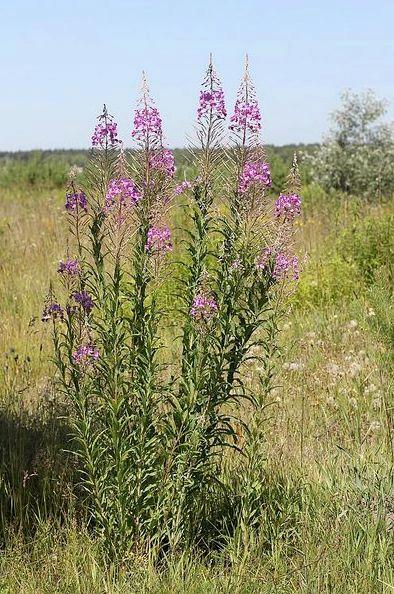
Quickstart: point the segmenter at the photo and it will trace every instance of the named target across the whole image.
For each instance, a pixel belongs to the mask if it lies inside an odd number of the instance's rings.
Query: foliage
[[[370,216],[358,221],[343,233],[339,241],[338,251],[343,254],[344,259],[355,263],[366,283],[371,284],[375,279],[376,272],[384,265],[390,272],[389,282],[394,283],[394,271],[393,267],[394,257],[394,213],[390,211],[379,217],[374,214]]]
[[[394,130],[392,124],[380,123],[380,118],[385,115],[387,110],[385,101],[377,99],[371,90],[359,95],[348,91],[342,94],[342,105],[333,115],[334,126],[315,155],[311,158],[311,162],[315,180],[327,189],[337,189],[347,193],[362,194],[374,197],[392,193],[394,189]]]
[[[16,187],[20,189],[60,189],[64,187],[68,179],[70,168],[75,167],[83,169],[87,164],[89,157],[89,150],[41,150],[13,152],[0,152],[0,187],[5,188]],[[282,189],[288,170],[288,166],[295,152],[304,155],[312,154],[316,149],[316,145],[291,145],[277,146],[267,145],[266,150],[271,166],[273,181],[273,188],[277,194]],[[175,148],[173,152],[177,168],[176,177],[181,180],[195,177],[196,172],[193,168],[193,159],[189,149]],[[301,167],[301,172],[304,179],[309,174],[309,166],[307,160],[303,160]]]

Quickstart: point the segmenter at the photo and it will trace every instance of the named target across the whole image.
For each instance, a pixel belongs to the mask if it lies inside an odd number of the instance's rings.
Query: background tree
[[[394,126],[392,122],[388,123],[379,121],[387,112],[387,101],[377,98],[373,91],[369,90],[359,94],[346,90],[342,95],[342,106],[332,114],[333,126],[325,139],[320,149],[312,158],[313,175],[316,181],[326,189],[338,189],[345,192],[367,194],[371,196],[391,193],[394,189]]]

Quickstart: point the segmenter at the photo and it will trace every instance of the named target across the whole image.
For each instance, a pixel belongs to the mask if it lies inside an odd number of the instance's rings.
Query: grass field
[[[64,194],[63,190],[22,185],[1,188],[0,218],[0,511],[2,556],[0,562],[0,592],[12,594],[181,592],[282,593],[388,593],[394,591],[394,372],[394,306],[393,299],[394,213],[392,199],[370,202],[336,194],[325,194],[318,186],[304,186],[304,212],[299,224],[299,252],[305,255],[301,279],[282,332],[282,352],[276,385],[267,410],[263,468],[264,522],[245,544],[231,537],[221,551],[204,558],[193,552],[163,560],[159,567],[146,558],[137,556],[118,570],[105,564],[99,545],[85,527],[83,514],[74,485],[74,466],[67,454],[67,425],[64,402],[59,402],[52,379],[51,346],[46,327],[40,321],[43,300],[62,254],[65,220],[63,212]]]

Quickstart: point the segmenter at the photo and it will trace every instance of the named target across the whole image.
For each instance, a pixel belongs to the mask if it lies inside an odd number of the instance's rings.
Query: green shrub
[[[391,266],[390,279],[393,280],[393,275],[392,264],[394,257],[394,214],[390,212],[380,216],[370,216],[362,221],[359,221],[344,232],[338,243],[338,250],[345,261],[349,263],[354,262],[365,283],[370,286],[374,282],[377,270],[382,266],[386,265]]]
[[[343,260],[339,255],[334,253],[327,260],[321,259],[313,259],[307,264],[306,268],[301,276],[295,299],[297,307],[321,306],[331,302],[337,302],[353,298],[362,285],[362,280],[354,263]]]

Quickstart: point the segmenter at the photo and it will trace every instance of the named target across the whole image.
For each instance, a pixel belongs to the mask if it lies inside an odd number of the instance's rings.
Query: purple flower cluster
[[[243,267],[242,261],[240,257],[237,257],[232,263],[230,266],[231,270],[235,270],[242,269]]]
[[[231,116],[229,129],[235,132],[244,133],[248,131],[252,133],[259,133],[261,126],[261,116],[259,107],[256,99],[246,102],[239,98],[236,102],[233,115]]]
[[[74,292],[72,296],[76,302],[77,303],[82,307],[84,311],[88,313],[92,310],[94,305],[93,301],[91,297],[88,293],[87,291],[82,291],[78,292]]]
[[[275,279],[278,280],[287,278],[291,276],[295,280],[299,280],[299,266],[298,259],[296,256],[288,257],[285,253],[281,252],[276,255],[274,267],[272,274]]]
[[[88,345],[83,345],[79,346],[77,350],[71,355],[73,359],[75,364],[80,365],[86,365],[90,364],[95,361],[99,359],[99,352],[97,348],[90,344],[86,344]]]
[[[223,89],[220,87],[213,90],[201,90],[200,92],[199,103],[197,111],[197,117],[200,122],[204,115],[205,116],[211,114],[219,119],[226,119],[227,113],[225,106],[225,102]]]
[[[173,247],[170,228],[166,227],[160,228],[156,226],[152,226],[148,231],[147,236],[147,240],[145,246],[145,248],[148,252],[163,255],[168,252],[172,251]]]
[[[67,259],[65,262],[62,261],[59,263],[58,272],[59,273],[66,276],[75,276],[79,274],[80,268],[78,260]]]
[[[114,206],[116,203],[126,206],[133,206],[141,199],[141,194],[134,181],[128,178],[119,178],[110,180],[106,195],[106,204],[105,209],[107,210]]]
[[[57,303],[51,302],[53,303],[47,303],[44,308],[41,319],[44,322],[51,320],[49,319],[55,320],[60,319],[58,320],[63,320],[64,316],[64,311],[62,307]]]
[[[81,190],[77,192],[69,193],[66,194],[66,202],[65,207],[67,211],[71,213],[75,212],[79,210],[84,210],[82,211],[87,212],[87,200],[86,195]]]
[[[257,268],[261,270],[265,270],[269,261],[271,256],[272,256],[273,252],[272,248],[266,247],[268,248],[264,248],[256,264]]]
[[[239,179],[239,193],[245,193],[249,189],[250,185],[258,183],[269,187],[272,183],[271,178],[270,169],[268,164],[264,162],[247,162],[244,167],[243,171]]]
[[[186,180],[184,181],[183,181],[176,186],[174,190],[175,195],[180,195],[190,188],[192,188],[192,183]]]
[[[190,315],[197,320],[209,321],[218,311],[218,307],[216,301],[212,298],[202,293],[198,293],[194,298],[190,311]]]
[[[272,276],[275,280],[279,280],[287,278],[291,275],[294,280],[298,280],[299,276],[299,267],[298,258],[295,256],[289,256],[282,252],[275,253],[273,249],[267,246],[262,252],[256,264],[257,268],[261,270],[266,270],[270,259],[273,263]]]
[[[150,136],[155,138],[161,140],[162,136],[162,121],[158,109],[153,106],[145,105],[144,107],[135,110],[134,123],[134,127],[131,135],[137,140],[144,141]]]
[[[300,215],[301,209],[301,198],[296,194],[280,194],[279,198],[276,200],[275,207],[275,215],[279,218],[283,216],[284,220],[291,221],[298,215]]]
[[[151,168],[162,172],[169,177],[173,177],[176,170],[174,157],[171,151],[167,149],[162,149],[152,154],[149,160],[149,164]]]
[[[112,120],[111,116],[107,116],[107,122],[103,121],[99,122],[96,126],[92,138],[92,146],[97,146],[104,147],[107,141],[108,145],[114,146],[120,142],[117,136],[117,123]]]

